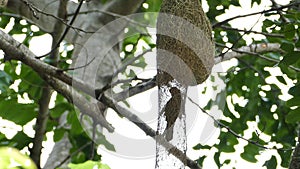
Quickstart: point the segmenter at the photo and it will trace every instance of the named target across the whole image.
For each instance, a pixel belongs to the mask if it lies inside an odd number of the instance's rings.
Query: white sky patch
[[[26,36],[25,34],[20,34],[18,35],[13,35],[12,37],[19,42],[22,43],[22,41],[25,41],[23,40],[27,37]]]
[[[145,3],[142,4],[143,8],[148,9],[149,8],[149,4]]]
[[[6,120],[1,117],[0,118],[0,133],[6,134],[4,135],[9,139],[11,139],[16,133],[17,135],[17,132],[22,130],[22,127],[10,121]]]
[[[43,55],[47,53],[51,50],[52,39],[50,35],[48,34],[46,34],[44,35],[32,38],[32,40],[31,40],[29,49],[36,55],[39,56]]]
[[[55,104],[56,96],[57,96],[57,92],[55,91],[54,91],[51,96],[50,102],[49,105],[49,109],[50,109],[54,108]]]
[[[55,144],[53,140],[54,132],[49,132],[45,134],[47,135],[46,136],[47,140],[42,142],[43,147],[41,157],[41,166],[44,166],[53,148]]]
[[[28,135],[29,137],[34,138],[35,131],[34,133],[33,127],[36,123],[36,119],[34,119],[32,120],[26,124],[23,128],[24,133]]]
[[[0,50],[0,59],[3,59],[4,58],[4,54],[3,50]],[[0,69],[2,70],[1,67]]]
[[[25,104],[29,104],[34,102],[29,98],[28,93],[24,93],[23,95],[18,95],[18,103]]]
[[[292,97],[288,92],[289,89],[294,86],[294,82],[281,72],[280,68],[278,67],[271,68],[269,67],[265,67],[267,68],[263,68],[267,71],[269,71],[272,76],[267,77],[265,80],[268,84],[275,84],[281,89],[282,95],[279,95],[279,99],[286,101],[292,98]],[[276,77],[277,76],[282,76],[287,84],[284,84],[280,82],[279,81]]]

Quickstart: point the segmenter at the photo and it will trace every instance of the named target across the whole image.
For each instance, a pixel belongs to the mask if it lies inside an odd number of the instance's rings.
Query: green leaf
[[[283,32],[286,38],[289,39],[293,39],[295,35],[296,32],[294,24],[288,24],[284,25],[283,31],[285,32]]]
[[[300,41],[299,40],[295,43],[295,47],[298,48],[300,47]],[[300,13],[299,12],[299,14],[300,14]]]
[[[279,154],[282,160],[281,161],[281,166],[287,168],[289,167],[289,163],[292,151],[293,150],[289,151],[278,151]]]
[[[8,24],[10,22],[10,18],[12,18],[7,16],[2,15],[0,21],[0,27],[4,29],[5,29],[5,28]]]
[[[277,161],[275,156],[272,156],[270,160],[266,161],[263,166],[267,167],[267,169],[273,169],[277,168]]]
[[[26,124],[30,121],[37,116],[37,112],[35,109],[37,106],[34,104],[22,104],[17,102],[17,99],[11,99],[9,100],[4,100],[0,101],[0,116],[5,119],[13,122],[22,126]]]
[[[100,144],[105,146],[105,148],[111,151],[115,151],[115,149],[114,145],[109,142],[106,138],[105,135],[104,136],[101,132],[97,132],[97,137],[95,141],[97,144]]]
[[[5,92],[7,91],[9,87],[12,83],[13,82],[12,77],[5,72],[1,70],[0,71],[0,91],[4,93]]]
[[[264,56],[274,59],[279,60],[282,55],[279,53],[274,52],[271,52],[264,54]],[[266,63],[266,60],[265,61]]]
[[[72,111],[68,113],[67,118],[67,122],[72,126],[70,131],[72,135],[77,135],[82,134],[83,130],[81,126],[81,123],[79,121],[79,119],[78,119],[75,111]]]
[[[86,160],[86,156],[84,152],[79,152],[79,153],[72,157],[72,161],[75,163],[82,163]]]
[[[288,94],[289,92],[289,94],[294,96],[299,94],[300,92],[300,83],[298,84],[297,84],[289,89]]]
[[[251,6],[252,8],[255,2],[259,5],[261,2],[261,0],[252,0],[251,2]]]
[[[34,162],[27,156],[21,153],[20,152],[20,151],[14,148],[8,147],[0,147],[0,168],[3,169],[16,169],[20,168],[25,169],[37,169]]]
[[[286,122],[289,123],[295,123],[300,121],[300,107],[299,107],[295,109],[290,111],[287,115],[286,118]]]
[[[22,131],[19,132],[10,140],[14,147],[21,150],[22,149],[27,146],[28,146],[28,144],[32,142],[32,138],[31,138]]]
[[[69,110],[72,110],[73,108],[73,106],[66,102],[64,102],[56,104],[54,108],[50,110],[50,113],[51,117],[56,118],[60,117],[63,113]]]
[[[143,68],[145,68],[147,65],[147,63],[143,61],[139,61],[138,63],[133,63],[132,66]]]
[[[21,72],[19,77],[20,77],[22,81],[21,82],[19,85],[20,93],[24,92],[28,93],[29,97],[34,100],[38,102],[39,98],[40,99],[43,87],[43,81],[37,73],[35,72],[29,67],[23,64],[21,66]]]
[[[65,129],[61,128],[59,129],[54,130],[54,135],[53,140],[54,138],[54,142],[58,142],[59,141],[63,138],[65,131]]]
[[[135,72],[131,69],[128,75],[126,76],[131,77],[135,77],[136,76]]]
[[[71,169],[92,169],[96,168],[101,169],[110,169],[110,167],[108,165],[104,164],[100,163],[102,162],[90,161],[86,161],[86,162],[79,164],[74,164],[72,163],[68,164],[68,167]]]
[[[284,56],[284,57],[282,61],[280,63],[287,65],[291,65],[297,62],[300,58],[300,51],[292,51],[288,53]]]
[[[214,161],[215,161],[217,166],[220,167],[221,167],[220,158],[220,152],[216,152],[214,156]]]
[[[129,44],[136,44],[140,38],[140,34],[134,34],[130,36],[127,36],[125,40],[124,41],[125,46]]]
[[[300,106],[300,97],[298,96],[299,97],[294,97],[287,101],[286,104],[288,107],[299,106]]]
[[[228,159],[224,161],[224,164],[228,164],[232,161]]]
[[[206,156],[204,154],[203,156],[198,158],[197,161],[197,165],[198,163],[201,167],[203,164],[204,159],[205,161]]]
[[[294,51],[294,47],[293,43],[290,43],[284,42],[282,43],[280,48],[287,52],[290,52]]]
[[[271,20],[267,19],[263,21],[263,25],[267,27],[272,27],[270,26],[274,25],[274,22]],[[252,0],[252,2],[253,2],[253,1]]]
[[[50,132],[54,130],[53,129],[57,128],[57,127],[59,124],[58,120],[50,118],[48,118],[46,126],[46,132]]]
[[[199,143],[200,144],[198,144],[192,148],[195,150],[209,149],[212,147],[207,145],[204,146]]]
[[[215,146],[220,152],[224,152],[228,153],[235,152],[235,150],[234,145],[238,144],[237,138],[231,134],[227,132],[221,132],[220,137],[219,135],[220,143]]]
[[[257,158],[256,160],[255,155],[258,155],[259,153],[259,147],[255,145],[249,143],[249,144],[244,147],[244,151],[241,155],[241,157],[247,161],[254,163],[257,162]]]
[[[287,85],[286,81],[285,80],[282,76],[276,76],[277,80],[282,83],[286,85]]]
[[[150,0],[145,1],[149,4],[149,8],[148,8],[147,12],[158,12],[160,8],[161,4],[161,1],[159,0],[160,1],[154,0],[155,1],[151,0]]]
[[[0,70],[0,84],[1,82],[6,84],[9,85],[12,83],[12,77],[2,70]]]
[[[239,0],[231,0],[231,4],[235,6],[240,6]]]

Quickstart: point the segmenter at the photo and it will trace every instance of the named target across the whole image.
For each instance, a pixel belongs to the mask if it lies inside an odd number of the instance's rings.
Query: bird
[[[188,87],[203,83],[208,77],[214,64],[214,45],[212,33],[212,28],[210,23],[202,8],[201,4],[199,0],[163,0],[161,6],[160,13],[157,20],[157,39],[156,43],[159,50],[157,52],[157,67],[158,71],[157,78],[157,83],[159,88],[163,88],[171,83],[175,80],[182,85]],[[166,140],[170,141],[173,137],[173,131],[174,125],[180,114],[181,105],[183,94],[181,95],[179,88],[169,86],[170,87],[171,98],[164,107],[164,115],[167,122],[167,126],[165,131],[166,135]],[[183,66],[185,65],[189,68],[187,69]],[[191,70],[192,74],[188,72]],[[170,55],[171,52],[174,56]]]
[[[164,115],[167,122],[167,125],[165,131],[165,138],[168,142],[169,141],[173,139],[173,130],[175,123],[178,118],[180,114],[181,106],[181,94],[180,89],[179,89],[176,87],[171,87],[169,91],[171,95],[171,97],[166,104],[164,110]]]

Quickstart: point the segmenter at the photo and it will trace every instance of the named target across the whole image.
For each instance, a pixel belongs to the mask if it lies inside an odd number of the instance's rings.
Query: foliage
[[[73,164],[71,163],[67,166],[71,168],[69,169],[92,169],[96,167],[96,168],[101,169],[109,169],[111,168],[106,165],[99,162],[91,161],[87,161],[81,164]]]
[[[293,147],[296,145],[297,127],[300,120],[299,115],[299,108],[300,104],[299,99],[299,71],[292,68],[299,68],[300,59],[298,50],[299,44],[299,32],[296,28],[300,25],[300,11],[289,9],[277,19],[270,18],[275,15],[278,15],[277,11],[261,14],[266,17],[261,27],[262,33],[265,33],[265,38],[258,40],[252,39],[252,44],[269,43],[277,43],[281,44],[282,52],[268,52],[257,55],[249,55],[238,59],[238,64],[229,71],[226,76],[226,106],[223,111],[224,119],[220,120],[242,137],[246,137],[246,131],[252,131],[252,136],[246,139],[255,141],[255,143],[248,142],[244,147],[244,152],[240,154],[241,158],[247,161],[254,163],[258,162],[257,155],[268,150],[257,145],[266,145],[270,142],[276,143],[282,146],[266,146],[268,147],[277,151],[283,161],[278,165],[277,159],[273,156],[263,165],[269,168],[276,168],[280,165],[283,167],[288,167]],[[223,27],[215,27],[214,32],[215,39],[220,52],[223,45],[234,45],[230,48],[238,48],[245,45],[245,41],[243,38],[244,32],[238,32],[235,30],[227,30]],[[221,130],[219,137],[220,142],[210,146],[218,149],[218,153],[215,154],[215,161],[219,167],[224,166],[231,160],[228,156],[223,162],[219,160],[219,152],[226,153],[231,153],[236,152],[236,145],[241,142],[227,131]],[[228,6],[228,1],[208,1],[209,9],[208,15],[212,21],[216,22],[215,18],[223,13],[231,5],[239,6],[239,3],[231,3]],[[282,95],[287,95],[283,89],[288,88],[290,85],[295,86],[290,88],[288,92],[290,99],[282,98]],[[244,106],[233,98],[239,98],[247,103]],[[279,75],[273,74],[275,67],[280,68]],[[261,135],[269,135],[270,139],[262,139]],[[266,79],[273,77],[277,80],[271,82]],[[222,10],[215,9],[219,5],[223,6]],[[202,164],[204,157],[199,157],[200,163]],[[255,126],[249,126],[250,122],[255,122]],[[252,4],[262,2],[260,1],[252,1]],[[275,34],[282,36],[271,36]],[[211,149],[209,146],[204,148]],[[230,24],[225,25],[230,27]]]
[[[30,169],[37,169],[37,168],[32,160],[27,156],[19,152],[19,150],[14,148],[8,147],[0,147],[0,168],[19,169],[17,168]],[[12,161],[14,162],[12,165]]]

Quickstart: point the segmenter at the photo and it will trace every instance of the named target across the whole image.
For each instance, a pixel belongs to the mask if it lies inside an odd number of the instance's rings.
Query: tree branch
[[[6,54],[7,60],[13,60],[13,59],[21,61],[25,64],[29,66],[37,72],[41,74],[46,74],[57,78],[69,85],[74,85],[79,90],[81,90],[86,93],[90,95],[94,94],[94,90],[91,86],[87,85],[82,81],[77,79],[74,79],[70,76],[66,74],[58,68],[51,65],[47,64],[40,60],[34,58],[37,57],[25,46],[17,41],[9,35],[0,30],[0,47]]]
[[[219,63],[224,61],[229,60],[233,58],[240,58],[247,55],[251,55],[256,56],[260,58],[271,62],[278,63],[282,60],[279,60],[268,57],[264,56],[263,57],[262,53],[271,52],[277,52],[284,53],[284,51],[280,48],[280,44],[274,43],[264,43],[260,44],[253,44],[249,46],[245,46],[237,49],[233,48],[231,49],[232,51],[225,54],[224,56],[215,58],[215,63]],[[287,66],[295,71],[300,72],[300,68],[291,65]],[[221,45],[224,47],[227,47],[223,45]]]
[[[239,58],[249,54],[259,53],[274,52],[283,52],[280,48],[280,44],[276,43],[271,43],[265,44],[267,43],[262,43],[260,44],[253,44],[249,46],[245,46],[237,49],[233,48],[231,52],[226,53],[223,57],[217,57],[215,58],[215,62],[216,64],[221,62],[229,60],[233,58]],[[269,60],[271,61],[275,61],[275,59],[271,59],[271,57]],[[223,45],[222,47],[227,47]],[[268,59],[269,58],[266,58],[264,59]]]
[[[39,101],[39,110],[36,122],[35,129],[35,134],[33,140],[33,146],[31,150],[30,148],[30,156],[35,163],[38,168],[40,168],[40,160],[42,147],[42,143],[44,139],[44,135],[46,134],[46,126],[48,118],[48,116],[49,108],[48,110],[50,100],[52,93],[52,91],[50,87],[46,85],[42,87],[43,88],[41,97]]]
[[[68,85],[54,78],[47,75],[40,74],[41,77],[54,89],[59,93],[63,95],[69,102],[74,104],[74,105],[80,109],[81,113],[85,114],[89,116],[93,119],[96,124],[100,124],[102,127],[106,128],[109,132],[113,132],[114,128],[107,122],[102,113],[98,113],[99,111],[98,106],[95,99],[91,99],[89,100],[84,96],[77,91],[73,89]]]
[[[9,55],[9,59],[14,59],[19,60],[31,67],[54,89],[58,92],[62,94],[69,102],[73,103],[84,113],[97,120],[98,124],[100,124],[107,129],[112,132],[114,128],[109,124],[107,122],[103,116],[98,114],[97,105],[93,104],[78,92],[74,89],[71,93],[72,78],[62,73],[52,66],[44,63],[38,59],[34,59],[34,54],[29,51],[30,50],[12,38],[12,37],[6,34],[0,30],[0,43],[0,47],[5,53]],[[120,106],[114,101],[103,94],[101,98],[100,96],[100,101],[112,108],[122,115],[127,118],[135,124],[140,128],[148,135],[155,138],[156,134],[154,130],[146,124],[135,115]],[[185,164],[189,165],[192,168],[197,168],[197,163],[187,157],[179,150],[175,147],[169,143],[162,141],[162,145],[166,144],[165,145],[172,150],[171,152],[174,156],[182,158],[185,157]],[[83,91],[92,97],[94,93],[89,90],[86,90],[86,88],[91,88],[87,85],[82,83]],[[82,89],[76,85],[72,86],[78,89]],[[154,85],[151,82],[149,86]],[[61,81],[55,78],[61,79]],[[60,74],[62,75],[55,75]],[[123,110],[119,111],[116,110]]]
[[[167,141],[165,140],[164,136],[158,135],[157,134],[154,130],[145,123],[137,116],[129,111],[125,108],[119,105],[118,104],[117,102],[110,98],[105,95],[104,95],[98,100],[102,102],[106,105],[110,107],[116,112],[121,115],[125,117],[137,126],[147,134],[157,141],[160,144],[165,147],[167,151],[176,157],[184,163],[182,164],[184,164],[192,169],[201,169],[201,168],[197,163],[196,161],[192,160],[184,153],[176,147],[171,144]]]
[[[35,59],[35,55],[25,46],[21,44],[15,40],[10,36],[6,34],[0,30],[0,43],[0,47],[7,55],[9,60],[13,59],[21,61],[25,64],[29,66],[34,70],[41,76],[52,76],[57,78],[61,80],[65,83],[71,86],[72,85],[76,87],[77,89],[81,90],[89,95],[94,96],[94,89],[85,83],[75,79],[63,73],[57,68],[53,66],[47,64],[37,59]],[[97,112],[97,105],[90,103],[87,99],[83,97],[74,90],[73,97],[77,98],[75,103],[79,102],[77,106],[83,113],[87,114],[98,122],[102,124],[102,126],[107,128],[111,133],[114,129],[107,123],[105,119],[98,119],[102,117],[95,113]],[[62,92],[68,90],[61,87]],[[68,97],[67,100],[72,101],[72,98]],[[59,89],[59,85],[57,88]],[[65,86],[60,86],[63,87]]]
[[[119,114],[125,117],[145,132],[146,134],[159,141],[159,143],[166,147],[167,150],[176,157],[183,161],[184,163],[185,164],[191,168],[196,169],[201,169],[201,168],[197,163],[186,156],[185,154],[161,137],[157,136],[155,131],[145,123],[137,116],[129,111],[125,108],[121,106],[120,106],[114,101],[110,98],[104,95],[100,98],[101,102],[106,105],[110,107],[114,110]],[[76,106],[80,108],[83,105],[87,105],[89,101],[85,100],[84,102],[83,97],[78,92],[74,98],[74,92],[75,91],[71,92],[71,87],[56,79],[49,76],[42,76],[44,80],[48,82],[49,86],[50,85],[58,92],[68,99],[68,101],[72,103],[73,102]],[[86,106],[90,108],[91,105]],[[73,94],[73,98],[72,96],[71,94]],[[76,102],[72,101],[76,100]],[[98,110],[94,110],[94,112],[96,111]]]
[[[49,105],[52,93],[53,92],[50,87],[46,84],[45,84],[42,90],[42,94],[40,99],[39,100],[39,112],[37,118],[35,130],[35,135],[33,141],[33,146],[30,152],[30,155],[33,160],[38,167],[39,169],[40,167],[40,160],[42,147],[42,143],[44,139],[44,135],[46,134],[46,127],[49,115]],[[53,33],[52,34],[53,39],[52,44],[52,48],[56,47],[58,42],[59,42],[59,38],[63,31],[63,25],[61,22],[57,21],[55,24],[55,28]],[[60,0],[59,10],[58,17],[63,18],[65,18],[67,13],[66,9],[67,5],[67,1],[65,0]],[[53,50],[49,58],[51,61],[51,65],[56,67],[58,62],[59,54],[59,52],[57,48]]]

